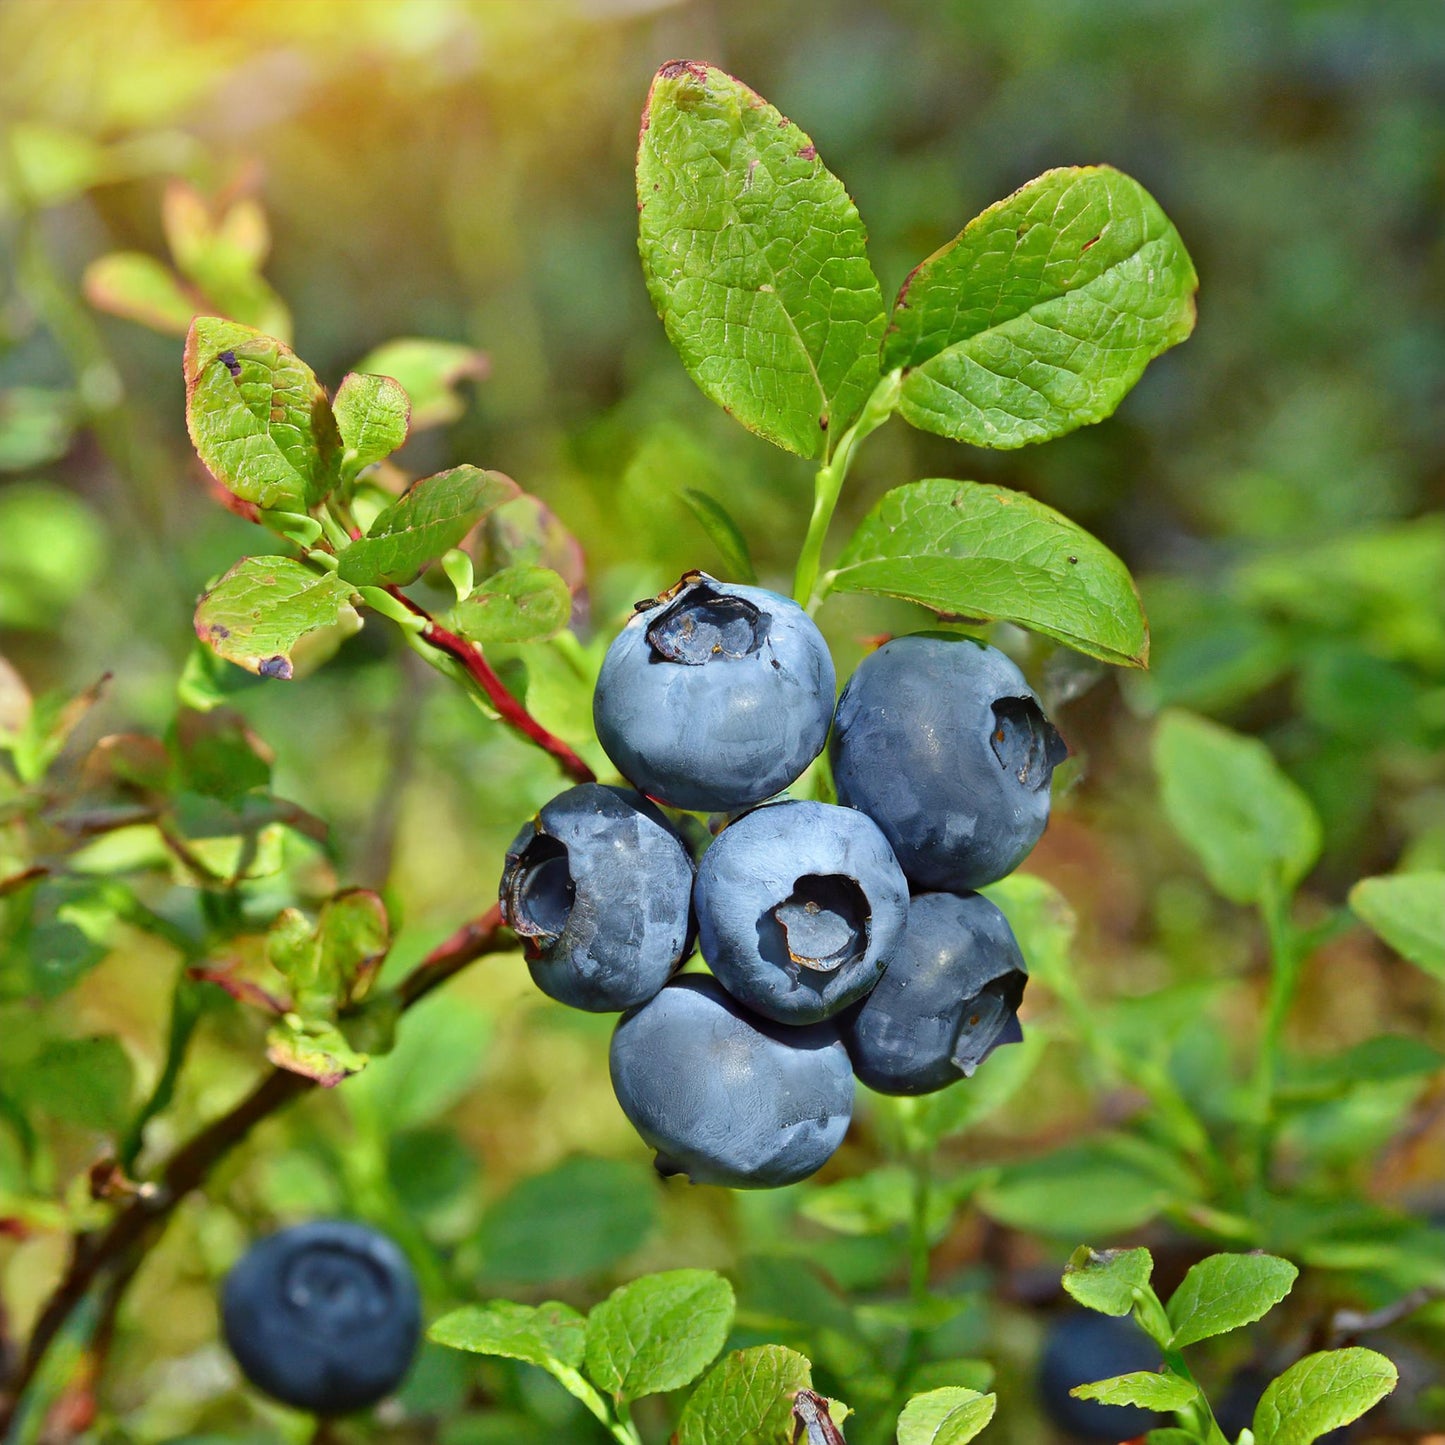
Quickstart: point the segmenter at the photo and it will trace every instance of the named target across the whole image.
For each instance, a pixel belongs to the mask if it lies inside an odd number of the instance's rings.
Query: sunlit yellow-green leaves
[[[637,166],[640,250],[649,291],[683,363],[703,392],[759,435],[804,457],[820,457],[855,416],[876,380],[878,347],[885,319],[881,290],[866,257],[864,227],[843,185],[825,168],[808,136],[742,82],[701,62],[675,61],[657,72],[644,114]]]
[[[1137,182],[1110,167],[1078,167],[1049,171],[976,217],[957,238],[918,266],[899,292],[883,349],[883,369],[905,368],[899,411],[912,425],[975,445],[1007,449],[1053,437],[1111,415],[1153,357],[1187,337],[1194,326],[1196,275],[1183,243],[1158,205]]]
[[[1059,513],[1023,493],[975,483],[932,478],[894,489],[885,495],[864,520],[823,582],[826,590],[880,593],[917,602],[948,618],[1013,622],[1054,638],[1079,651],[1119,665],[1144,666],[1148,657],[1148,630],[1136,588],[1124,564],[1098,540]]]
[[[195,449],[218,482],[235,496],[263,508],[303,513],[326,497],[338,481],[342,443],[327,396],[311,369],[280,341],[245,326],[210,316],[196,318],[187,337],[184,362],[188,426]]]

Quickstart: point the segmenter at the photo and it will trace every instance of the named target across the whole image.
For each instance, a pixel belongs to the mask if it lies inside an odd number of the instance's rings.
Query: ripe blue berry
[[[880,1093],[903,1095],[928,1094],[971,1074],[995,1047],[1022,1039],[1016,1014],[1027,979],[1024,961],[1007,921],[994,904],[977,894],[927,893],[912,898],[905,934],[881,980],[867,997],[838,1022],[858,1079]]]
[[[854,1087],[846,1053],[829,1023],[790,1029],[750,1015],[712,977],[687,974],[671,982],[650,1002],[623,1015],[614,1032],[610,1052],[611,1079],[618,1101],[640,1135],[657,1153],[657,1169],[664,1175],[684,1173],[693,1181],[741,1188],[773,1187],[793,1183],[815,1173],[838,1148],[850,1122]]]
[[[643,797],[626,789],[584,783],[553,798],[517,836],[507,854],[499,895],[504,920],[524,941],[532,978],[547,995],[575,1007],[598,1012],[620,1010],[640,1004],[655,995],[692,947],[691,918],[692,861],[661,813]]]
[[[969,640],[916,636],[894,639],[864,660],[846,686],[837,709],[831,754],[839,801],[863,811],[879,825],[914,887],[964,892],[997,880],[1015,869],[1037,842],[1048,820],[1052,772],[1068,751],[1016,666],[1000,651]]]
[[[284,1230],[256,1243],[227,1276],[223,1290],[221,1312],[225,1339],[246,1377],[261,1391],[290,1406],[324,1415],[342,1414],[369,1406],[395,1389],[407,1372],[420,1338],[420,1301],[416,1281],[403,1254],[389,1238],[366,1225],[341,1221],[315,1221]]]
[[[726,827],[703,855],[694,892],[702,951],[716,977],[732,995],[754,1011],[781,1023],[809,1024],[829,1017],[873,989],[900,940],[908,917],[908,885],[880,830],[862,813],[817,802],[785,802],[753,810]]]
[[[594,718],[600,743],[620,772],[646,794],[676,808],[703,811],[731,811],[763,801],[794,782],[824,747],[833,711],[836,678],[827,646],[815,625],[793,601],[764,589],[722,583],[696,572],[634,616],[611,645],[602,665],[594,698]]]

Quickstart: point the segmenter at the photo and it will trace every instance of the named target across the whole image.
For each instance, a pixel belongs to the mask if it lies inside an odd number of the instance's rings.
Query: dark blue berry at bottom
[[[1058,1428],[1077,1440],[1107,1442],[1130,1441],[1165,1423],[1165,1416],[1138,1407],[1110,1405],[1075,1398],[1069,1393],[1075,1387],[1127,1373],[1156,1370],[1161,1362],[1158,1350],[1132,1320],[1077,1310],[1061,1317],[1052,1325],[1045,1342],[1038,1375],[1038,1398],[1046,1414]]]
[[[420,1300],[416,1280],[404,1255],[388,1237],[367,1225],[343,1221],[314,1221],[281,1231],[257,1242],[231,1271],[223,1287],[221,1310],[224,1338],[249,1382],[283,1404],[322,1415],[339,1415],[368,1407],[393,1391],[404,1378],[419,1344],[421,1325]]]

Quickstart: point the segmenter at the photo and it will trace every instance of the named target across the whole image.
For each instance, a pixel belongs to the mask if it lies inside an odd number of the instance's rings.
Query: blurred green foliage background
[[[962,476],[1027,490],[1099,534],[1139,576],[1154,627],[1154,671],[1121,680],[1057,655],[1035,657],[1079,763],[1031,869],[1057,882],[1081,917],[1081,971],[1100,998],[1131,998],[1181,981],[1242,980],[1246,1008],[1262,961],[1250,921],[1212,897],[1160,818],[1147,761],[1150,716],[1178,702],[1265,738],[1325,817],[1328,851],[1310,886],[1324,906],[1365,873],[1445,864],[1445,14],[1431,0],[914,0],[663,4],[648,0],[11,0],[0,9],[0,255],[0,649],[36,694],[114,676],[94,730],[165,727],[201,587],[257,541],[208,497],[185,436],[179,341],[91,310],[79,289],[85,266],[115,249],[165,256],[159,212],[166,177],[258,196],[272,223],[268,279],[293,313],[296,347],[330,386],[375,345],[401,335],[448,339],[485,350],[491,367],[453,424],[417,435],[397,460],[416,475],[466,460],[505,471],[549,504],[585,547],[596,636],[689,567],[719,565],[704,532],[658,481],[710,491],[743,523],[765,582],[785,590],[809,507],[809,469],[735,427],[692,388],[651,309],[637,264],[632,174],[638,115],[653,70],[672,56],[702,57],[739,75],[801,125],[859,203],[885,293],[982,208],[1049,166],[1109,161],[1148,186],[1180,230],[1202,277],[1196,337],[1156,362],[1113,419],[1041,448],[978,453],[892,425],[862,453],[834,537],[888,486],[925,476]],[[767,1339],[806,1291],[821,1292],[805,1337],[839,1389],[866,1364],[813,1265],[860,1300],[898,1279],[897,1237],[797,1222],[798,1199],[657,1188],[605,1082],[607,1019],[572,1014],[540,998],[514,959],[482,963],[407,1022],[397,1056],[263,1130],[168,1236],[125,1313],[110,1393],[127,1438],[295,1429],[240,1398],[214,1339],[213,1281],[253,1231],[314,1212],[361,1212],[447,1259],[425,1283],[437,1303],[465,1290],[578,1295],[648,1267],[698,1263],[740,1270],[745,1318]],[[550,767],[388,646],[376,627],[312,679],[239,685],[234,703],[276,751],[277,790],[331,823],[335,856],[307,864],[336,883],[380,886],[403,925],[401,964],[490,903],[506,841],[558,784]],[[1307,980],[1300,1037],[1341,1046],[1386,1029],[1442,1036],[1441,995],[1355,932],[1326,949]],[[407,1401],[446,1420],[447,1441],[592,1439],[566,1403],[524,1372],[476,1372],[428,1353]],[[161,948],[136,936],[87,976],[67,1006],[76,1031],[118,1032],[136,1079],[157,1070],[172,969]],[[1089,1095],[1062,1046],[1029,1094],[956,1145],[961,1160],[1006,1158],[1056,1144],[1135,1101]],[[1445,1143],[1439,1112],[1406,1156],[1369,1154],[1412,1099],[1393,1097],[1343,1130],[1356,1188],[1405,1198],[1438,1188]],[[956,1293],[989,1268],[1046,1273],[1077,1238],[1014,1237],[967,1210],[941,1233],[937,1269]],[[255,1072],[259,1032],[237,1009],[213,1010],[177,1118],[214,1113]],[[1038,1324],[968,1297],[930,1348],[1024,1369]],[[40,1229],[0,1247],[6,1312],[21,1327],[59,1266],[64,1238]],[[838,598],[821,616],[843,678],[873,635],[921,624],[905,607]],[[90,1157],[95,1131],[58,1127],[50,1167],[58,1189]],[[864,1112],[830,1179],[876,1163],[882,1126]],[[1039,1439],[1025,1387],[1005,1383],[998,1438]],[[1222,1005],[1186,1047],[1206,1077],[1231,1017]]]

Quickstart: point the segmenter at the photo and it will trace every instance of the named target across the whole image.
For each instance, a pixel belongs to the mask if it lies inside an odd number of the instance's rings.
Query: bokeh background
[[[454,422],[418,435],[397,460],[417,475],[465,460],[505,471],[546,502],[586,549],[592,627],[605,639],[632,602],[718,556],[669,485],[709,490],[742,522],[765,580],[786,590],[811,497],[809,468],[742,431],[697,393],[668,347],[637,266],[632,175],[638,116],[653,70],[673,56],[700,57],[738,74],[804,128],[859,204],[885,294],[978,211],[1051,165],[1110,162],[1142,181],[1178,226],[1202,277],[1197,335],[1155,363],[1113,419],[1039,448],[984,454],[890,425],[864,449],[836,521],[835,543],[887,486],[926,476],[961,476],[1027,490],[1099,534],[1139,577],[1154,628],[1153,673],[1127,679],[1053,659],[1044,677],[1077,760],[1031,868],[1059,884],[1081,918],[1080,969],[1101,998],[1131,997],[1191,977],[1257,985],[1263,962],[1253,922],[1213,897],[1160,818],[1147,756],[1152,714],[1180,703],[1264,738],[1322,812],[1328,845],[1310,886],[1324,908],[1362,874],[1445,862],[1445,10],[1427,0],[935,0],[679,3],[626,0],[10,0],[0,8],[0,255],[0,649],[37,694],[113,676],[97,729],[163,729],[190,646],[195,594],[257,539],[207,496],[185,437],[179,340],[98,312],[81,295],[84,268],[117,249],[165,256],[160,199],[170,177],[260,200],[271,224],[267,278],[292,311],[296,348],[329,386],[375,345],[405,335],[479,347],[490,361]],[[312,1212],[364,1212],[446,1258],[429,1290],[586,1299],[643,1268],[696,1263],[738,1270],[756,1338],[778,1337],[790,1268],[864,1302],[898,1284],[897,1231],[834,1230],[798,1216],[798,1194],[750,1198],[658,1187],[605,1082],[606,1020],[571,1014],[536,995],[515,958],[483,963],[408,1022],[397,1058],[263,1130],[168,1236],[125,1312],[109,1389],[117,1439],[296,1430],[240,1393],[214,1338],[213,1280],[253,1232]],[[402,963],[489,903],[506,841],[557,785],[547,766],[368,628],[311,679],[240,686],[233,701],[277,753],[277,788],[332,824],[331,878],[381,887],[403,923]],[[1039,1319],[965,1293],[997,1267],[1047,1275],[1077,1238],[999,1238],[999,1227],[964,1209],[943,1233],[936,1270],[962,1300],[945,1350],[999,1363],[1001,1440],[1041,1438],[1026,1382]],[[1347,1044],[1386,1028],[1441,1035],[1440,994],[1353,932],[1312,963],[1297,1029],[1317,1044]],[[564,1397],[521,1370],[487,1377],[439,1353],[425,1357],[406,1404],[447,1442],[592,1439]],[[156,1071],[171,973],[155,945],[133,940],[93,971],[66,1005],[76,1029],[119,1030],[140,1088]],[[1064,1042],[1029,1097],[956,1145],[961,1161],[1009,1158],[1071,1139],[1131,1101],[1090,1095]],[[1392,1095],[1347,1122],[1358,1188],[1423,1199],[1442,1176],[1440,1118],[1381,1176],[1370,1155],[1415,1099]],[[180,1120],[215,1111],[256,1069],[259,1028],[218,1010],[178,1106]],[[40,1229],[0,1248],[6,1310],[22,1325],[59,1265],[64,1238]],[[844,677],[876,633],[921,624],[906,608],[839,598],[821,616]],[[816,1323],[795,1331],[846,1395],[852,1335]],[[866,1116],[829,1177],[859,1172],[882,1148]],[[95,1139],[59,1130],[51,1169],[61,1184]],[[1198,1069],[1225,1050],[1229,1014],[1204,1012]]]

